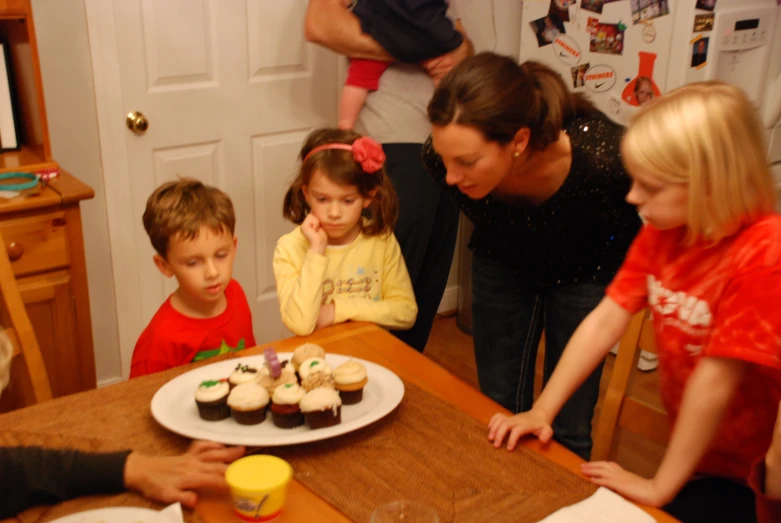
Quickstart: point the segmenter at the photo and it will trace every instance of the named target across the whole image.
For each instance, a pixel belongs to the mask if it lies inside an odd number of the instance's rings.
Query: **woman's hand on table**
[[[127,459],[124,472],[125,488],[138,492],[147,498],[166,504],[178,502],[188,508],[193,508],[197,500],[196,489],[214,489],[223,490],[228,488],[224,475],[228,464],[241,457],[245,451],[244,447],[226,447],[220,444],[206,441],[194,441],[184,455],[163,457],[150,456],[137,452],[132,452]]]
[[[672,497],[661,488],[654,479],[648,479],[627,471],[615,462],[600,461],[581,464],[581,471],[595,484],[606,487],[632,501],[655,507],[659,507],[670,501]]]
[[[507,437],[507,448],[510,452],[515,448],[520,437],[531,434],[535,436],[543,443],[547,443],[553,437],[553,431],[548,416],[539,411],[533,409],[529,411],[511,416],[499,413],[495,414],[488,423],[488,438],[497,449],[502,446],[505,437]]]

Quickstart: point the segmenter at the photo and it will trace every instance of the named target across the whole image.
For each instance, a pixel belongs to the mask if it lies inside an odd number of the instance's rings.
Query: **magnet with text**
[[[617,80],[617,75],[615,70],[610,66],[602,64],[598,64],[588,69],[585,74],[584,81],[586,87],[593,92],[605,92],[611,89],[615,84]]]
[[[579,63],[582,56],[580,48],[576,41],[571,36],[561,34],[555,38],[552,48],[557,58],[568,65],[575,65]]]

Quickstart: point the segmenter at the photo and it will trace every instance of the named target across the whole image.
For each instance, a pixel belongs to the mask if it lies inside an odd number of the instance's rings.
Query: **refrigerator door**
[[[521,33],[521,61],[530,60],[541,61],[559,72],[572,91],[585,93],[600,110],[619,123],[626,124],[639,105],[662,94],[666,90],[668,65],[675,15],[675,0],[632,0],[628,1],[602,0],[525,0],[523,11],[523,25]]]

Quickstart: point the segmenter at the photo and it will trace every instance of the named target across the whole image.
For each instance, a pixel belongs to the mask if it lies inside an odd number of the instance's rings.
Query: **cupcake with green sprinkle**
[[[230,409],[227,403],[230,388],[226,380],[207,380],[200,383],[195,392],[195,401],[201,418],[207,421],[219,421],[230,417]]]

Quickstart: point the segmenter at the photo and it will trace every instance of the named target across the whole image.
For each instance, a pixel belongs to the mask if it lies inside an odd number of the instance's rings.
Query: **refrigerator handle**
[[[766,110],[764,111],[765,115],[765,119],[764,124],[767,129],[772,129],[781,124],[781,73],[771,85],[765,104]]]

